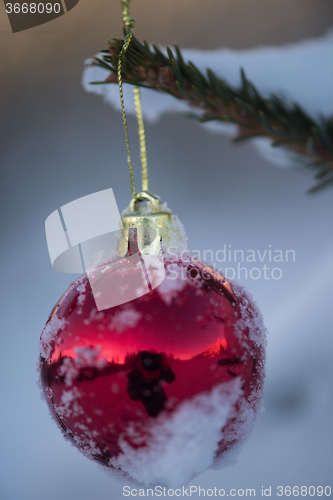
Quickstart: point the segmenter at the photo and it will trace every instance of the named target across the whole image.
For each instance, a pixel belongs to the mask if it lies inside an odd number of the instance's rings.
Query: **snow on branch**
[[[255,138],[254,142],[268,159],[281,166],[287,166],[301,159],[306,167],[313,170],[318,180],[312,191],[333,182],[333,67],[330,63],[333,55],[333,31],[322,37],[279,47],[261,47],[239,51],[224,49],[210,51],[188,50],[180,51],[177,46],[173,51],[142,43],[133,37],[125,58],[122,71],[124,82],[142,87],[143,110],[146,120],[155,121],[164,113],[172,111],[183,112],[195,109],[195,117],[211,129],[233,136],[234,142]],[[116,109],[121,109],[117,85],[117,62],[124,40],[114,39],[109,44],[109,48],[86,62],[83,80],[85,90],[99,94]],[[127,113],[134,113],[134,104],[130,87],[125,85],[124,95]],[[267,148],[268,143],[279,148]]]

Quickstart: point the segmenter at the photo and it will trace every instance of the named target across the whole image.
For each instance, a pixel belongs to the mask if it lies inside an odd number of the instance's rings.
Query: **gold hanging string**
[[[136,85],[133,90],[134,94],[134,99],[136,115],[137,119],[140,150],[141,169],[142,175],[142,191],[148,191],[148,175],[147,154],[146,145],[145,132],[141,102],[140,91]]]
[[[123,24],[126,28],[126,33],[132,33],[133,27],[134,29],[134,20],[130,17],[129,12],[129,8],[130,0],[121,0],[122,14],[122,18]]]
[[[137,197],[134,180],[133,170],[129,142],[127,122],[124,104],[122,77],[122,65],[125,54],[130,44],[132,37],[132,32],[134,25],[134,21],[129,14],[129,8],[130,0],[121,0],[122,12],[122,18],[126,33],[123,45],[119,55],[118,66],[117,70],[121,105],[126,142],[127,156],[127,160],[129,168],[131,183],[132,194],[134,199]],[[142,191],[148,191],[148,175],[147,158],[145,134],[141,102],[139,87],[135,86],[134,89],[134,96],[135,110],[137,119],[140,148],[140,154],[142,177]]]
[[[122,63],[123,57],[128,47],[132,37],[132,34],[128,33],[125,38],[123,46],[121,51],[119,55],[118,66],[118,81],[120,97],[122,112],[123,122],[125,134],[127,154],[127,159],[129,170],[131,183],[131,187],[133,198],[136,198],[136,192],[134,180],[133,170],[131,156],[130,151],[128,131],[127,122],[124,105],[123,91],[122,78]]]

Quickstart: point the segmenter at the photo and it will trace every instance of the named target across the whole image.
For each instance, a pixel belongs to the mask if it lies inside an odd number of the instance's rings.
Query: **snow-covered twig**
[[[142,86],[149,97],[143,93],[143,106],[145,118],[153,120],[167,110],[188,110],[188,105],[197,109],[196,117],[202,122],[208,122],[215,127],[220,123],[225,131],[228,124],[235,142],[260,137],[257,143],[263,150],[263,138],[291,153],[294,158],[306,158],[307,167],[313,168],[318,179],[315,189],[333,182],[333,116],[323,117],[319,113],[332,113],[333,70],[328,63],[333,45],[333,32],[324,37],[284,47],[263,47],[240,52],[223,49],[211,52],[186,50],[182,54],[176,46],[174,53],[168,48],[164,51],[155,46],[150,47],[134,38],[126,54],[123,69],[123,77],[125,82]],[[124,40],[113,39],[108,50],[102,51],[94,61],[90,60],[84,74],[84,85],[86,90],[104,95],[108,101],[116,106],[119,99],[115,86],[110,84],[118,82],[116,76],[118,57]],[[279,163],[290,162],[291,156],[279,155]],[[243,70],[239,71],[241,65],[257,86],[249,81]],[[125,95],[127,111],[131,112],[131,104]],[[276,95],[286,89],[287,96]],[[160,95],[154,97],[152,89],[157,90]],[[195,65],[184,60],[196,61]]]

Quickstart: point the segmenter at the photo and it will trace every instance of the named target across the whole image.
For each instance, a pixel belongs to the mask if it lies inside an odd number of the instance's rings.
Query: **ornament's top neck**
[[[161,203],[159,197],[147,191],[142,191],[136,195],[136,197],[132,199],[127,210],[134,213],[142,213],[155,212],[162,208]],[[170,215],[172,213],[169,211]]]
[[[142,254],[147,255],[155,256],[159,254],[161,250],[161,240],[168,236],[168,231],[172,229],[172,220],[173,216],[170,210],[161,204],[160,198],[146,191],[141,191],[136,197],[132,199],[128,207],[122,214],[123,230],[123,234],[119,241],[118,247],[119,255],[123,257],[129,252],[129,243],[131,243],[133,238],[135,239],[139,250]]]

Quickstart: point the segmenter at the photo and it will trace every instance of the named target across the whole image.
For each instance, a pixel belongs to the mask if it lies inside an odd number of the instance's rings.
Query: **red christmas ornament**
[[[244,437],[252,427],[254,418],[260,409],[264,374],[264,354],[265,334],[260,314],[252,301],[241,287],[230,283],[203,264],[195,261],[187,254],[184,258],[175,254],[164,254],[165,279],[159,286],[148,293],[127,303],[98,311],[87,275],[84,275],[73,284],[56,305],[42,333],[40,343],[42,384],[50,410],[67,438],[89,458],[144,483],[167,484],[184,484],[194,476],[209,467]],[[132,271],[127,266],[130,252],[117,263],[123,278]],[[130,248],[138,250],[137,241],[130,238]],[[174,231],[171,223],[168,231]]]

